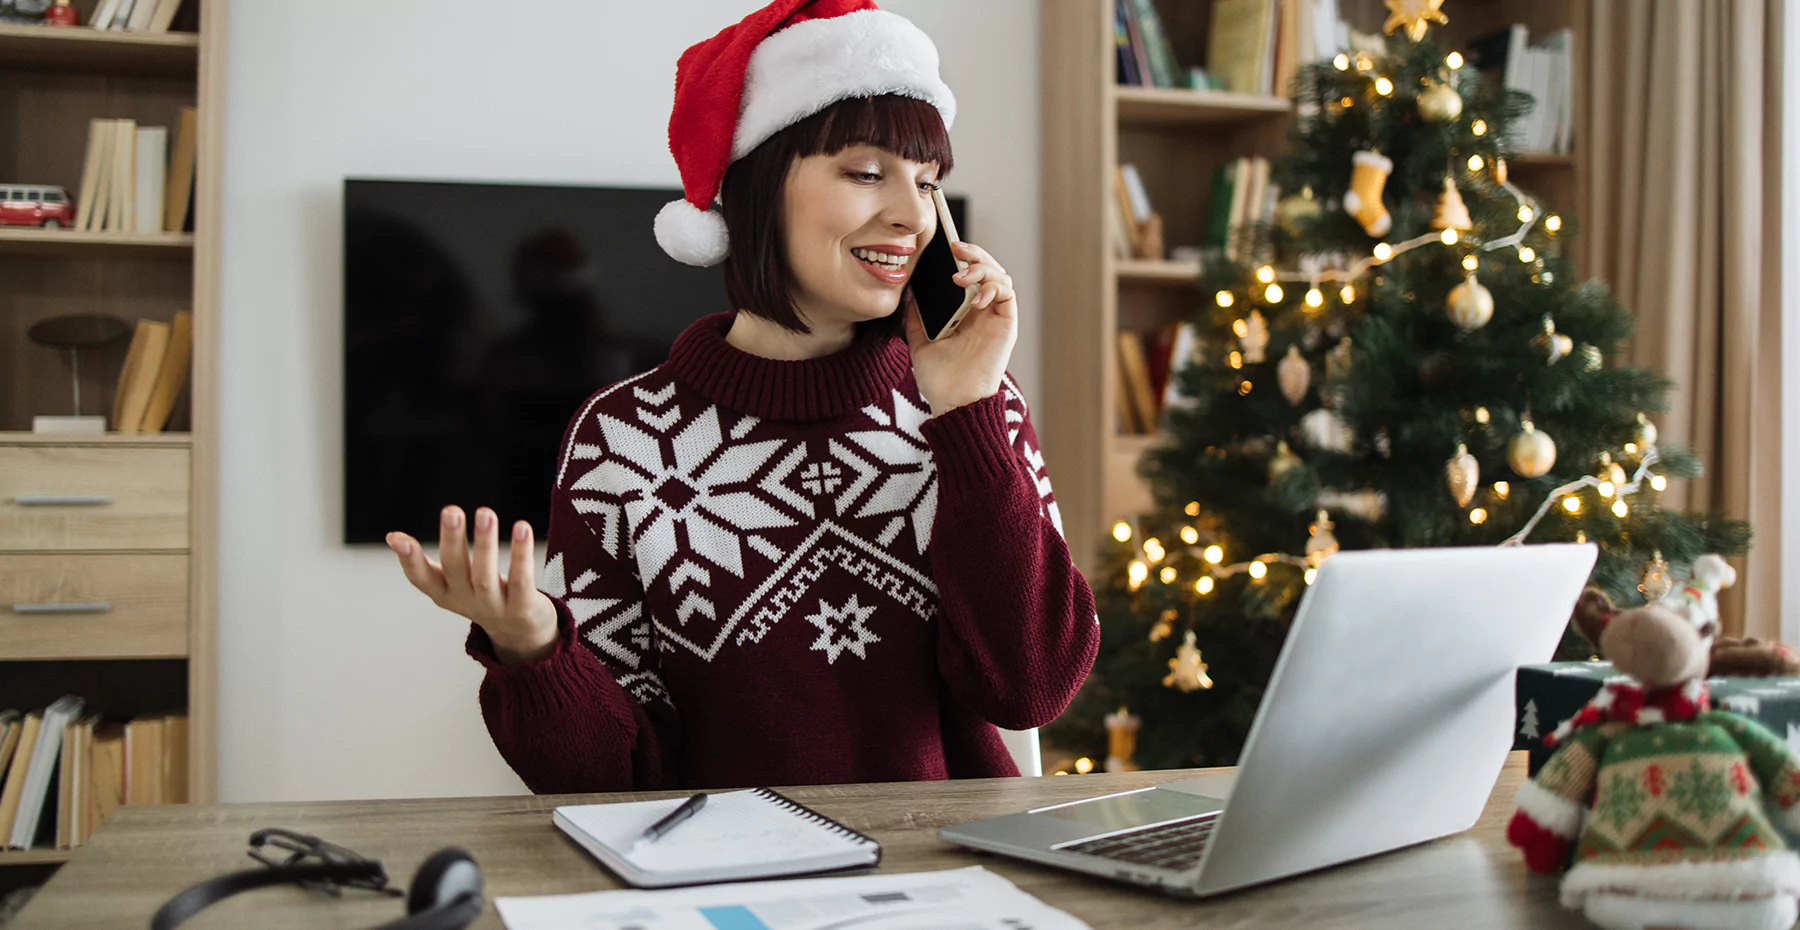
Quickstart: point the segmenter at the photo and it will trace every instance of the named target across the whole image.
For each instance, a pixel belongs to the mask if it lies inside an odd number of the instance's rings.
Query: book
[[[1141,336],[1133,330],[1121,330],[1118,334],[1118,350],[1120,366],[1139,432],[1153,432],[1157,417],[1157,405],[1152,391],[1145,349]]]
[[[135,193],[137,136],[135,120],[124,119],[116,121],[109,202],[105,231],[130,232],[135,228]]]
[[[92,29],[103,30],[108,29],[114,18],[120,5],[120,0],[101,0],[88,24]]]
[[[1165,418],[1168,411],[1177,407],[1192,405],[1192,400],[1181,393],[1180,375],[1183,369],[1194,363],[1198,345],[1197,330],[1192,322],[1177,323],[1170,352],[1169,369],[1162,396],[1161,408]]]
[[[1265,83],[1271,65],[1270,58],[1273,41],[1273,24],[1276,0],[1217,0],[1213,5],[1208,41],[1207,70],[1222,79],[1227,90],[1245,93],[1268,93]]]
[[[1140,84],[1144,86],[1156,86],[1155,74],[1149,60],[1141,22],[1133,0],[1125,0],[1125,22],[1135,69],[1138,75]]]
[[[130,435],[138,433],[169,338],[172,326],[158,321],[140,319],[119,378],[114,427],[117,432]]]
[[[165,776],[163,764],[163,736],[165,719],[161,717],[144,717],[134,719],[125,725],[123,743],[124,767],[124,786],[123,803],[129,805],[155,805],[164,803],[163,791]]]
[[[89,130],[74,228],[80,232],[94,229],[93,221],[101,177],[112,129],[112,121],[104,119],[90,119]]]
[[[1170,43],[1161,24],[1160,16],[1151,0],[1132,0],[1133,6],[1151,73],[1158,87],[1175,87],[1184,85],[1181,73]]]
[[[146,434],[156,434],[162,431],[187,380],[191,366],[192,334],[192,314],[188,311],[179,311],[175,315],[166,347],[163,353],[140,425],[139,432]]]
[[[189,737],[188,718],[181,714],[171,714],[164,718],[162,754],[162,802],[166,804],[185,804],[188,800],[188,771]]]
[[[175,17],[181,6],[182,0],[158,0],[146,31],[152,33],[167,33]]]
[[[21,802],[27,774],[43,722],[43,712],[33,711],[25,716],[17,740],[17,747],[6,770],[4,786],[0,788],[0,850],[7,847]]]
[[[69,722],[79,716],[83,701],[74,695],[64,695],[43,711],[36,742],[25,777],[8,843],[9,848],[30,849],[38,834],[43,810],[49,795],[53,776],[61,757],[61,745]]]
[[[129,30],[142,32],[148,30],[155,12],[158,0],[135,0],[127,26]]]
[[[555,825],[626,882],[636,887],[655,887],[779,877],[875,866],[880,862],[881,848],[878,842],[772,790],[760,788],[710,794],[704,808],[654,842],[633,847],[644,830],[683,803],[685,799],[559,806],[552,812]]]
[[[1115,0],[1115,12],[1114,29],[1116,80],[1120,85],[1142,85],[1144,80],[1137,67],[1127,21],[1126,0]]]
[[[1115,203],[1134,256],[1141,253],[1141,230],[1135,218],[1135,211],[1131,202],[1127,179],[1121,166],[1115,164],[1114,181]]]
[[[184,228],[191,202],[195,177],[197,130],[197,110],[193,107],[184,107],[179,114],[174,146],[170,156],[162,226],[164,231],[177,232]]]
[[[165,177],[167,162],[168,127],[141,126],[136,129],[135,158],[136,168],[133,187],[135,224],[132,231],[139,233],[154,233],[161,230],[165,211],[163,200],[166,192]]]
[[[108,820],[116,809],[123,804],[125,779],[124,726],[116,723],[95,725],[89,754],[90,790],[89,804],[84,823],[83,842]]]

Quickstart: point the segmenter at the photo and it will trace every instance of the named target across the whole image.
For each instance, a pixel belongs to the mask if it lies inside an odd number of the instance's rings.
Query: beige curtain
[[[1671,484],[1665,504],[1750,520],[1757,539],[1747,559],[1738,559],[1739,583],[1723,602],[1725,632],[1774,639],[1779,634],[1780,356],[1779,269],[1781,0],[1591,0],[1586,61],[1585,134],[1576,142],[1583,152],[1587,273],[1604,281],[1637,316],[1638,326],[1626,362],[1660,371],[1678,382],[1670,413],[1658,418],[1662,439],[1691,446],[1709,469],[1704,479]]]

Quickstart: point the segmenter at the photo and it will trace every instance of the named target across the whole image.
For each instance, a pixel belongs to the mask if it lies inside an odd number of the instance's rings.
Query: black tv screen
[[[345,543],[381,542],[392,529],[408,532],[430,544],[437,538],[438,512],[447,504],[493,507],[505,525],[526,518],[544,538],[555,459],[565,427],[583,400],[601,387],[661,364],[677,335],[697,318],[727,309],[721,270],[683,265],[664,254],[652,234],[655,212],[682,194],[678,189],[572,187],[351,179],[345,182]]]
[[[667,256],[653,238],[653,219],[660,208],[681,196],[680,189],[549,186],[349,179],[344,190],[345,456],[345,543],[379,542],[396,529],[432,544],[437,537],[438,512],[448,504],[496,509],[503,527],[525,518],[544,539],[555,463],[564,429],[582,402],[600,388],[662,363],[676,337],[697,318],[728,309],[721,269],[688,267]],[[963,236],[969,236],[964,198],[951,197],[950,208]]]

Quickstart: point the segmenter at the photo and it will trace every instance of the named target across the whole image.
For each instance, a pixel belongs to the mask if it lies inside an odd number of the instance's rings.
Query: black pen
[[[707,798],[706,793],[698,793],[687,800],[669,814],[650,826],[633,844],[632,851],[636,851],[641,846],[656,840],[695,814],[705,805]]]

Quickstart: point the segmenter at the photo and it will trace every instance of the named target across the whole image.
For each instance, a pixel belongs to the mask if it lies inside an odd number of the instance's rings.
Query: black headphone
[[[225,874],[199,883],[170,898],[150,920],[150,930],[170,930],[206,907],[240,892],[282,884],[299,884],[337,897],[342,887],[356,887],[398,897],[403,893],[390,887],[382,864],[320,839],[278,828],[268,828],[251,834],[249,855],[266,867]],[[485,907],[482,876],[472,855],[459,848],[445,848],[431,855],[417,870],[405,895],[408,913],[401,918],[370,930],[462,930],[482,914]],[[278,861],[265,857],[259,849],[270,844],[290,851],[286,860]]]

